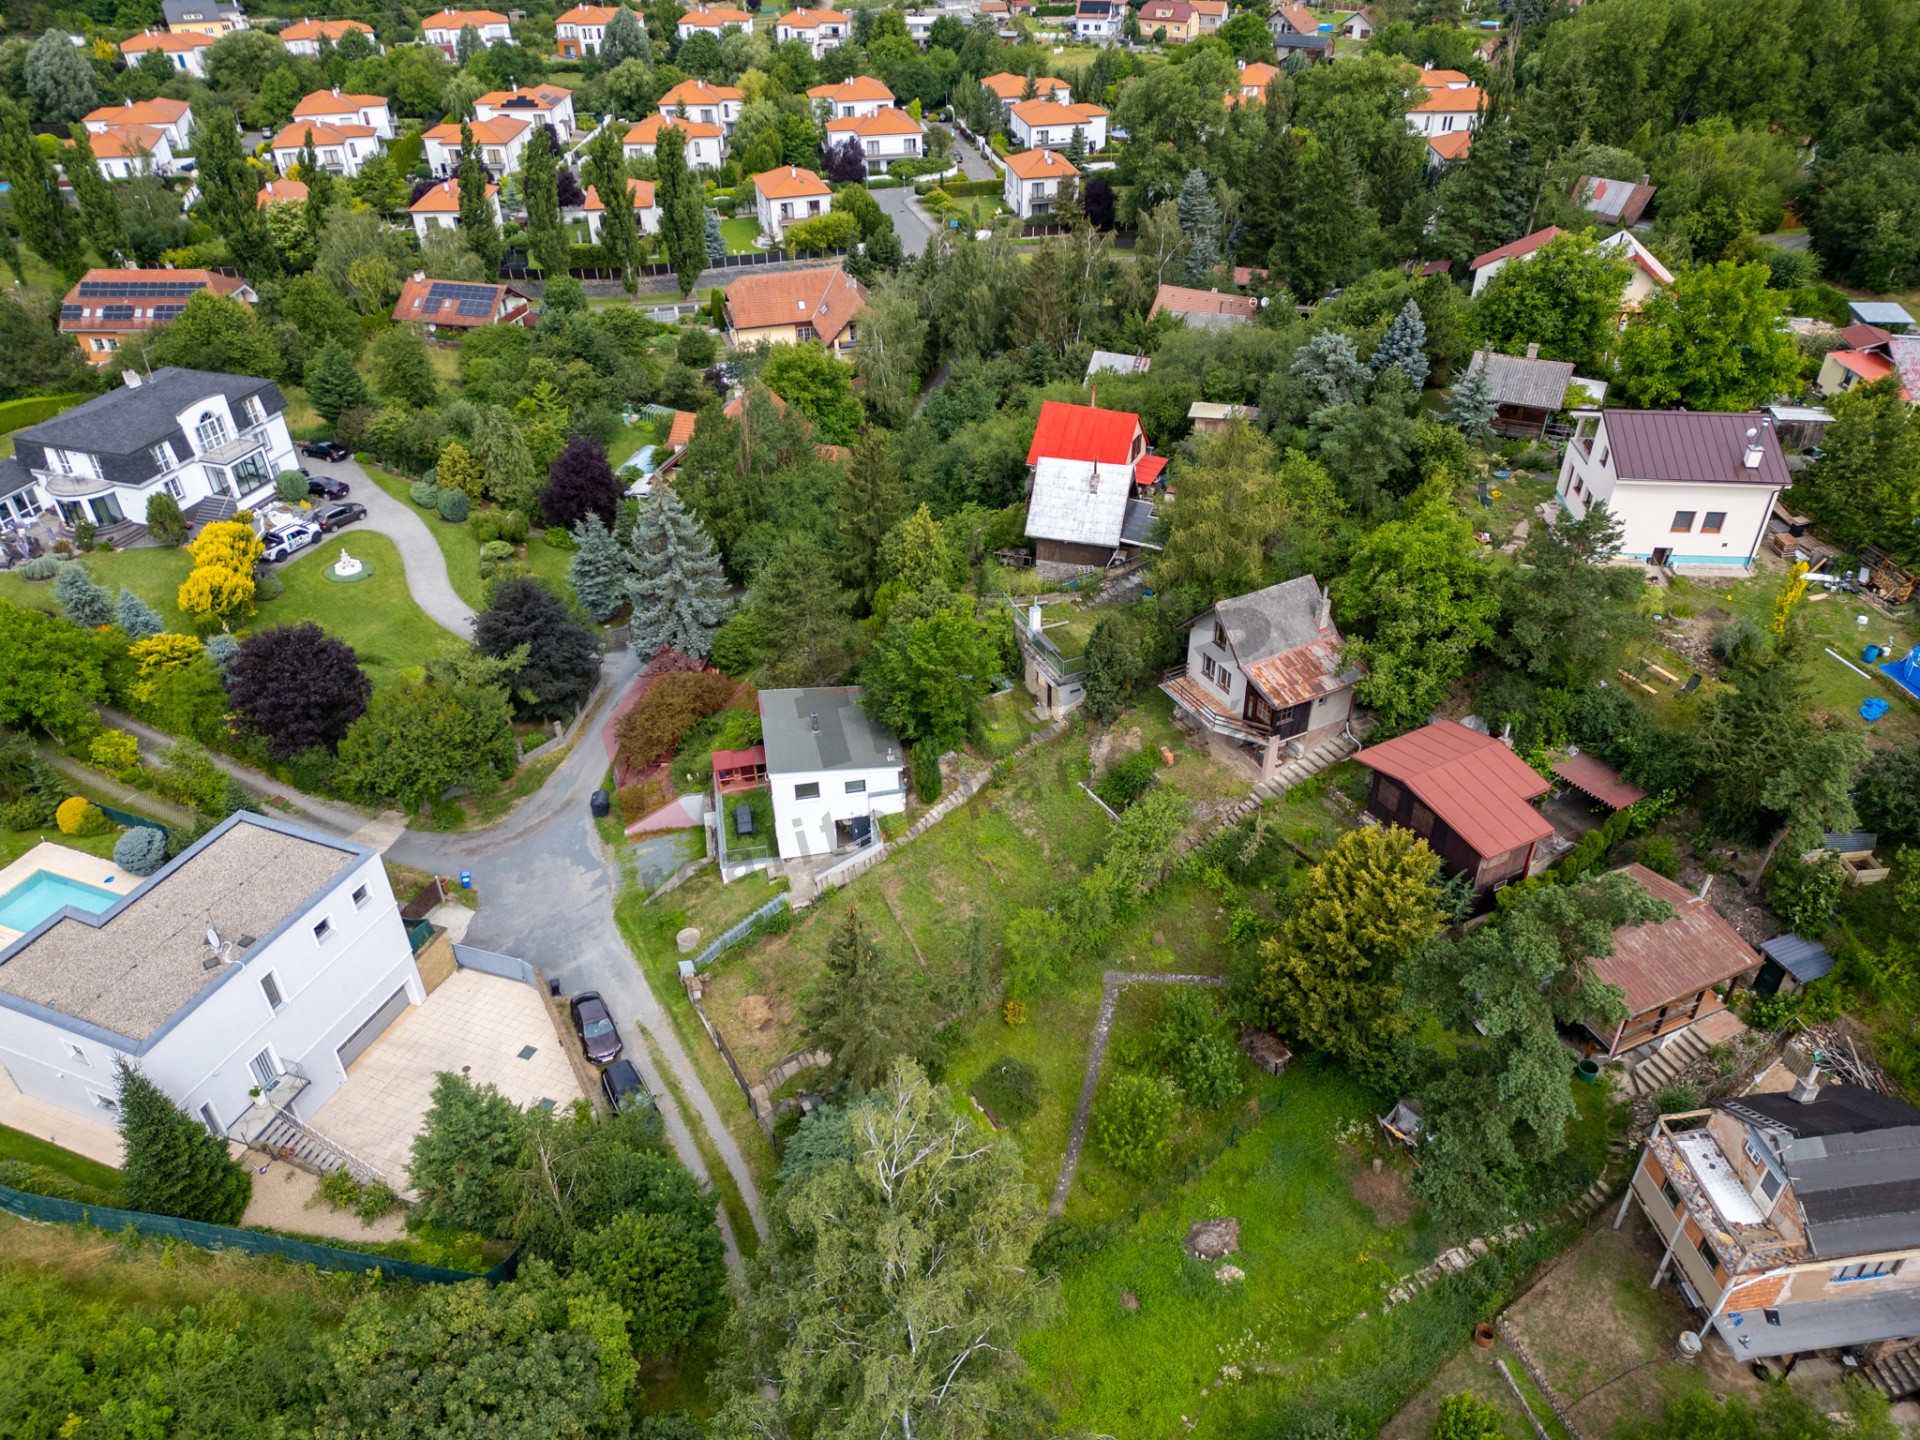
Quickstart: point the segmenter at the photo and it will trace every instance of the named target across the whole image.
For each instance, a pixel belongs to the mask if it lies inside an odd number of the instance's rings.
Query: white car
[[[315,543],[324,535],[319,526],[306,522],[296,522],[267,531],[262,561],[274,564],[288,559],[299,550]]]

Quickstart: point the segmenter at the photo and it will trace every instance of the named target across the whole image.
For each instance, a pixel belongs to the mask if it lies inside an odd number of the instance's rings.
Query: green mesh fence
[[[167,1238],[212,1251],[235,1250],[254,1256],[276,1256],[323,1271],[378,1272],[391,1279],[450,1285],[480,1279],[494,1285],[512,1278],[518,1267],[518,1252],[482,1275],[311,1243],[259,1232],[36,1195],[0,1186],[0,1208],[24,1219],[52,1223],[87,1225],[113,1233],[130,1228],[143,1235]]]

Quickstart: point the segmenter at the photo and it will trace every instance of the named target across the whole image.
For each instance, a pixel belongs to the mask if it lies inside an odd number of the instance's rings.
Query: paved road
[[[351,532],[356,527],[375,530],[392,540],[400,554],[410,595],[431,619],[463,640],[471,640],[474,611],[453,589],[446,569],[445,556],[417,509],[388,495],[355,461],[330,462],[308,457],[302,462],[312,474],[346,481],[351,487],[351,499],[367,506],[367,518],[339,533],[346,537],[351,551]]]
[[[960,160],[964,176],[970,180],[988,180],[996,178],[996,171],[977,149],[957,133],[955,139],[955,156]]]
[[[893,217],[896,232],[907,256],[918,256],[924,252],[933,235],[935,226],[910,187],[873,191],[874,197],[884,211]]]
[[[644,1030],[651,1054],[629,1049],[651,1092],[658,1098],[671,1143],[684,1164],[704,1184],[710,1173],[658,1068],[664,1061],[731,1174],[762,1237],[767,1232],[759,1196],[746,1162],[616,925],[612,910],[618,879],[607,864],[589,813],[588,798],[603,778],[607,763],[598,728],[639,667],[632,654],[622,651],[608,658],[609,691],[570,755],[544,787],[497,827],[473,834],[440,836],[408,831],[387,853],[396,862],[445,874],[468,868],[483,898],[464,943],[526,959],[569,992],[598,990],[630,1040]],[[739,1257],[723,1208],[720,1216],[731,1263]]]

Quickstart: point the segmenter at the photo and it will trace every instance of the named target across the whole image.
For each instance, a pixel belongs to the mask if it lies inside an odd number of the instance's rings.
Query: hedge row
[[[0,403],[0,434],[45,421],[88,398],[83,395],[70,395],[31,397]]]
[[[951,197],[1001,195],[1005,184],[1001,179],[972,181],[966,180],[954,180],[939,184],[931,183],[916,185],[916,193],[924,195],[938,187]]]

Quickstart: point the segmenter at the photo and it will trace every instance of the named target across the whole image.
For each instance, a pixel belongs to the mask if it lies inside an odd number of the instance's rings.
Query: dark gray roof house
[[[876,725],[858,705],[859,687],[817,687],[797,689],[762,690],[759,695],[767,769],[770,775],[903,765],[905,752],[899,741]]]

